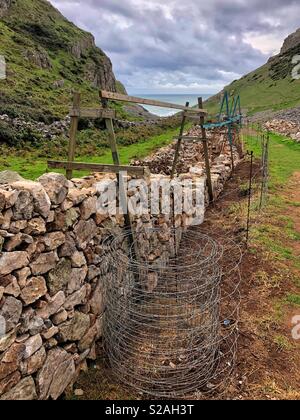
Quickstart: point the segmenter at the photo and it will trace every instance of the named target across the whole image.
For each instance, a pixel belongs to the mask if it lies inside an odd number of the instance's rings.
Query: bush
[[[17,134],[16,130],[11,127],[10,125],[3,121],[0,121],[0,143],[2,144],[6,144],[11,146],[15,146],[17,143]]]
[[[78,122],[78,129],[79,131],[86,130],[93,127],[93,122],[91,120],[87,119],[80,118]]]
[[[0,143],[3,144],[10,145],[8,146],[22,147],[25,142],[31,146],[36,147],[40,146],[42,142],[42,138],[40,134],[29,127],[25,127],[21,129],[12,126],[8,123],[4,121],[0,121]]]

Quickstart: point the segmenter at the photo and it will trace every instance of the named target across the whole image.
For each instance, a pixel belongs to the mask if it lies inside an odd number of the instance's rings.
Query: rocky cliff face
[[[283,54],[292,49],[300,45],[300,27],[299,29],[290,35],[286,38],[280,52],[280,54]]]
[[[0,54],[5,56],[8,67],[8,81],[1,83],[0,106],[0,115],[5,113],[13,117],[30,117],[40,121],[46,115],[51,119],[61,118],[65,116],[69,107],[73,90],[81,90],[86,102],[94,103],[98,102],[98,89],[117,91],[119,87],[113,72],[111,61],[102,50],[95,45],[94,36],[78,28],[66,19],[47,0],[0,0]],[[91,91],[91,87],[95,88],[95,92]]]
[[[86,33],[83,37],[75,41],[70,47],[70,52],[76,59],[80,60],[84,60],[87,54],[91,57],[86,63],[84,67],[84,76],[86,80],[92,84],[95,88],[104,88],[111,91],[116,91],[116,80],[113,72],[112,65],[110,60],[100,49],[96,47],[95,40],[92,34]]]

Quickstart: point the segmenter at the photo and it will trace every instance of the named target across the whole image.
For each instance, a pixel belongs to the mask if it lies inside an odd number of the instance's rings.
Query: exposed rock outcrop
[[[98,88],[104,88],[111,91],[116,91],[116,80],[113,72],[111,60],[98,48],[96,46],[94,37],[90,34],[86,34],[72,44],[69,50],[76,59],[88,58],[84,67],[84,75],[86,80],[91,83],[93,87]]]
[[[102,62],[98,60],[92,61],[88,61],[85,67],[85,79],[92,84],[93,87],[97,88],[101,88],[106,87],[104,88],[110,91],[116,91],[116,80],[114,75],[112,71],[112,64],[108,57],[103,57]]]
[[[94,37],[90,34],[86,34],[86,36],[84,36],[80,39],[75,41],[70,47],[70,51],[75,58],[79,59],[86,54],[88,50],[95,47],[95,42]]]
[[[29,62],[42,69],[50,69],[52,68],[52,64],[50,60],[49,56],[47,52],[41,48],[38,48],[34,50],[28,50],[25,54],[26,58],[30,61]]]
[[[280,54],[283,54],[296,47],[300,45],[300,28],[288,36],[285,40],[280,52]]]
[[[298,91],[300,81],[294,78],[295,74],[295,67],[297,62],[292,61],[294,57],[300,55],[300,28],[286,38],[281,49],[280,53],[269,58],[265,64],[243,76],[238,80],[233,81],[224,88],[229,92],[240,95],[243,111],[251,116],[259,112],[258,120],[266,120],[265,115],[261,114],[266,112],[270,113],[276,110],[285,110],[289,103],[296,104],[295,99],[295,92]],[[204,105],[209,104],[210,109],[219,109],[223,91],[209,98]],[[249,95],[250,90],[254,95]]]

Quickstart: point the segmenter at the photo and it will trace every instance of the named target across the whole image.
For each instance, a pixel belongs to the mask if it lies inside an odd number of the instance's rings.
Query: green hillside
[[[109,58],[96,46],[92,35],[78,28],[66,19],[47,0],[3,0],[0,5],[0,54],[5,57],[7,64],[7,80],[0,80],[0,113],[6,113],[13,117],[20,116],[50,123],[53,119],[65,117],[69,107],[73,89],[80,90],[85,101],[92,105],[97,103],[99,88],[123,91],[121,83],[116,81]]]
[[[247,110],[249,114],[253,114],[257,112],[269,110],[275,111],[294,107],[300,105],[300,80],[296,80],[292,78],[292,70],[295,65],[291,62],[294,55],[300,54],[300,44],[279,55],[272,58],[264,65],[258,69],[244,76],[239,80],[233,82],[223,89],[233,94],[241,94],[242,107]],[[211,98],[206,102],[206,106],[212,114],[218,112],[222,91],[219,94]]]

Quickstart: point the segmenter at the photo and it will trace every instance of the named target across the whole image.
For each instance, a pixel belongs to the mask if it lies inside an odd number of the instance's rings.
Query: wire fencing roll
[[[141,393],[163,398],[174,398],[189,395],[197,391],[205,393],[220,386],[230,374],[234,366],[238,332],[239,289],[240,276],[238,267],[241,259],[241,251],[236,244],[227,239],[222,242],[216,240],[196,229],[183,233],[181,229],[171,231],[161,251],[161,255],[154,260],[150,257],[157,249],[162,232],[158,229],[152,229],[135,234],[135,243],[127,245],[129,232],[109,240],[109,247],[112,254],[112,274],[106,286],[106,310],[104,322],[104,344],[113,373],[118,380]],[[139,249],[139,255],[129,249]]]

